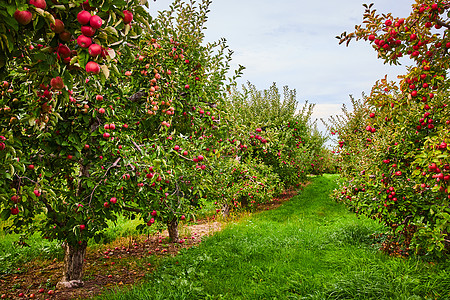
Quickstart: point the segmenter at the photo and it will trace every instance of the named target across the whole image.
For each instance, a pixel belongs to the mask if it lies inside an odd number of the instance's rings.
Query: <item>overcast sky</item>
[[[361,24],[364,10],[362,5],[366,1],[352,0],[330,0],[312,1],[290,0],[212,0],[206,33],[206,41],[213,41],[223,37],[227,39],[229,47],[234,51],[232,66],[243,65],[246,69],[238,84],[249,81],[260,90],[267,89],[275,82],[280,89],[287,84],[290,89],[296,89],[300,108],[306,100],[316,104],[313,117],[327,119],[329,115],[339,114],[343,103],[350,107],[349,94],[360,99],[363,92],[369,94],[374,82],[388,74],[389,79],[395,80],[398,74],[404,73],[404,66],[397,67],[383,64],[369,44],[363,41],[353,42],[347,47],[340,45],[335,37],[345,31],[351,32],[356,24]],[[373,2],[379,14],[391,12],[394,16],[408,17],[413,0],[369,0],[368,3]],[[167,9],[172,1],[168,0],[158,0],[154,2],[150,0],[151,14],[155,16],[155,11]],[[319,121],[319,129],[325,130]]]

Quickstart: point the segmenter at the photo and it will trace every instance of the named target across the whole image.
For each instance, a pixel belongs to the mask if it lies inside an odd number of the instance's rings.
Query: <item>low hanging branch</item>
[[[121,159],[121,157],[118,157],[114,163],[110,166],[108,168],[105,172],[101,179],[96,185],[93,189],[89,196],[86,197],[82,200],[87,200],[85,199],[89,198],[89,204],[90,206],[93,196],[93,195],[96,189],[107,175],[109,171],[113,168],[118,167],[118,164]]]

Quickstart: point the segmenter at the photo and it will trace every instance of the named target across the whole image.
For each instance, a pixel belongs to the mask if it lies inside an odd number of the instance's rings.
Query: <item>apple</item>
[[[72,54],[70,49],[65,45],[64,44],[60,44],[57,51],[59,55],[61,58],[65,58],[71,56],[71,54]]]
[[[133,14],[129,11],[128,10],[124,10],[123,13],[124,15],[123,20],[124,24],[128,24],[132,22],[133,18]]]
[[[19,211],[18,207],[12,207],[11,209],[11,213],[12,215],[16,215],[20,212]]]
[[[109,128],[110,130],[110,125],[109,124],[105,124],[104,127],[104,129],[108,130]]]
[[[154,218],[151,218],[147,223],[148,226],[152,226],[150,225],[154,224],[155,221]]]
[[[111,203],[116,204],[117,202],[117,198],[113,197],[111,197],[110,200]]]
[[[188,155],[188,151],[184,151],[183,154],[185,156],[187,156]]]
[[[44,293],[45,291],[45,289],[43,288],[41,288],[37,291],[40,293]]]
[[[64,28],[64,23],[59,19],[55,19],[55,23],[50,25],[51,30],[56,33],[60,33],[64,32],[65,26]]]
[[[85,230],[86,228],[87,227],[83,224],[80,225],[80,230]]]
[[[100,67],[96,62],[90,61],[86,64],[86,66],[85,68],[87,73],[98,74],[100,73]]]
[[[39,190],[35,190],[33,191],[36,197],[40,197],[41,196],[41,192]]]
[[[48,293],[48,295],[53,295],[54,294],[54,290],[49,290]]]
[[[103,108],[99,108],[98,111],[100,114],[104,114],[105,113],[105,109]]]
[[[26,25],[30,23],[32,19],[32,14],[31,12],[26,10],[24,11],[22,11],[16,10],[13,16],[19,24],[24,25]]]
[[[12,201],[17,204],[20,200],[20,197],[18,195],[15,195],[11,196],[11,201]]]
[[[67,159],[70,160],[74,159],[73,158],[73,156],[69,154],[68,156],[67,154]]]
[[[36,7],[37,8],[39,8],[45,10],[45,9],[47,5],[45,0],[30,0],[29,3],[29,5],[32,5]]]
[[[91,44],[89,47],[88,51],[90,56],[95,57],[96,57],[101,54],[102,50],[102,47],[100,45],[96,44]]]
[[[1,142],[0,143],[0,151],[4,150],[6,147],[5,143]]]
[[[152,216],[157,216],[157,213],[154,209],[151,213]]]
[[[103,23],[103,20],[97,15],[92,15],[89,21],[90,26],[96,29],[102,28],[101,27]]]
[[[30,164],[30,166],[29,164],[27,168],[31,170],[33,170],[35,166],[32,164]]]
[[[62,90],[64,88],[64,84],[62,78],[59,76],[56,77],[51,79],[50,84],[53,90]]]
[[[25,296],[23,292],[21,292],[17,295],[20,297],[24,297]]]
[[[109,128],[112,130],[115,130],[116,126],[115,128],[115,124],[109,124]]]
[[[88,37],[91,37],[95,35],[96,31],[97,30],[92,27],[87,25],[83,26],[82,25],[81,30],[82,34]]]
[[[63,41],[67,42],[70,41],[70,40],[72,36],[70,32],[65,31],[60,33],[59,34],[59,38]]]
[[[105,208],[109,208],[110,206],[111,205],[107,202],[104,202],[104,206]]]
[[[80,11],[77,16],[77,19],[80,24],[85,25],[89,23],[91,18],[92,17],[90,12],[85,10],[81,11]]]
[[[103,138],[107,139],[110,138],[110,134],[107,132],[106,131],[103,135]]]
[[[85,144],[83,148],[83,149],[87,150],[91,147],[87,144]]]
[[[205,158],[201,155],[200,155],[197,157],[198,161],[201,161]]]
[[[180,147],[177,145],[175,145],[173,149],[173,150],[178,151],[179,151]]]
[[[179,218],[182,220],[185,220],[186,219],[185,215],[183,215]]]
[[[78,36],[77,40],[77,44],[82,48],[87,48],[92,44],[92,40],[91,38],[86,36],[82,34],[83,35]]]
[[[103,100],[103,96],[101,95],[96,95],[96,100],[99,101]]]
[[[190,88],[189,84],[186,84],[185,87],[185,89],[189,89]]]

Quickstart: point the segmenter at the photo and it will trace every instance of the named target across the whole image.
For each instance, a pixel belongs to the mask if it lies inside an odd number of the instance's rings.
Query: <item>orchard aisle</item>
[[[229,224],[225,229],[204,241],[200,246],[189,249],[178,256],[164,262],[154,274],[149,275],[148,282],[126,293],[122,291],[115,295],[104,295],[102,299],[373,299],[400,299],[445,298],[450,297],[450,268],[447,262],[429,263],[413,259],[392,258],[379,253],[372,234],[384,231],[383,227],[366,218],[358,218],[343,206],[330,199],[329,194],[336,186],[336,176],[327,175],[322,177],[317,177],[297,196],[277,209],[256,214],[251,217]]]

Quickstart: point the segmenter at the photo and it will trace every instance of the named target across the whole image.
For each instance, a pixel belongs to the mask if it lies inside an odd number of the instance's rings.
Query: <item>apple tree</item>
[[[340,166],[348,182],[339,193],[339,198],[346,202],[356,211],[379,220],[391,228],[390,236],[384,247],[388,252],[403,255],[410,254],[412,244],[418,253],[440,253],[449,249],[450,241],[448,234],[450,227],[449,185],[450,177],[450,168],[447,143],[449,138],[450,117],[447,102],[449,82],[446,75],[449,67],[448,49],[450,45],[448,38],[449,23],[447,15],[450,7],[446,1],[421,1],[412,5],[411,15],[404,18],[395,17],[390,14],[378,14],[372,5],[366,5],[363,24],[357,26],[354,32],[340,35],[341,43],[362,39],[371,43],[379,58],[390,64],[398,64],[401,57],[409,58],[410,64],[405,75],[401,77],[399,82],[389,82],[386,77],[375,84],[370,95],[362,101],[353,101],[354,111],[346,113],[344,118],[333,120],[330,130],[338,135]]]

